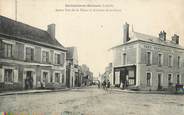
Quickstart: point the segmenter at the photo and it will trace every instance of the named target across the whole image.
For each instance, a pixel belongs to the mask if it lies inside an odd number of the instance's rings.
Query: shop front
[[[113,77],[114,84],[116,87],[120,87],[120,84],[123,83],[125,85],[127,86],[125,87],[132,86],[136,85],[136,66],[134,65],[129,65],[131,66],[126,66],[114,67],[114,79]]]

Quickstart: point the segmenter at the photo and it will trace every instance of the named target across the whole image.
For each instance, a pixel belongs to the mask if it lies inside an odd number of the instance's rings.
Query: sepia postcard
[[[184,0],[0,0],[0,115],[184,115],[184,25],[183,23],[184,15]]]

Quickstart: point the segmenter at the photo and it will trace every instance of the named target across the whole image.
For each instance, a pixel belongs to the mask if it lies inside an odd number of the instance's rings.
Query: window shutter
[[[54,79],[52,79],[55,84],[55,76],[56,78],[55,74],[55,72],[52,77]]]
[[[14,70],[14,82],[18,82],[18,70]]]
[[[12,57],[16,58],[17,57],[16,55],[17,53],[16,52],[17,48],[16,50],[16,44],[13,44],[12,47]]]
[[[145,57],[144,55],[145,59],[145,64],[148,64],[148,56],[146,51],[145,53]],[[143,60],[144,60],[144,59],[143,58]]]
[[[64,65],[64,53],[61,53],[61,65]]]
[[[61,72],[59,78],[60,76],[60,83],[62,83],[62,75]]]
[[[3,82],[3,69],[0,69],[0,82]]]
[[[50,83],[51,76],[49,72],[48,74],[48,78],[46,79],[48,79],[48,83]]]

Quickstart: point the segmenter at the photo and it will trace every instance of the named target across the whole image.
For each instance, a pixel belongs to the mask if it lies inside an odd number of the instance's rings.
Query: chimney
[[[165,41],[166,41],[166,32],[165,31],[161,31],[159,34],[159,36],[160,40]]]
[[[123,39],[123,43],[125,43],[130,40],[129,35],[129,24],[126,22],[123,27],[124,31]]]
[[[55,24],[51,24],[49,25],[48,26],[48,27],[47,31],[53,40],[54,38],[55,40]]]
[[[176,34],[175,33],[172,37],[172,41],[177,44],[179,44],[179,36]]]

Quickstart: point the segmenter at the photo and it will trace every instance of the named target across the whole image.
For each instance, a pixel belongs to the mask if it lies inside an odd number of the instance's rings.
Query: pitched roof
[[[51,38],[51,37],[47,31],[39,29],[35,27],[19,22],[16,21],[0,15],[0,34],[9,36],[10,37],[15,37],[17,41],[18,40],[22,40],[36,42],[41,44],[48,45],[48,46],[57,48],[64,49],[64,46],[59,43],[56,39]]]
[[[149,42],[162,45],[173,47],[178,48],[184,48],[179,44],[174,43],[170,40],[162,41],[164,40],[162,40],[158,37],[153,36],[141,33],[135,32],[133,32],[133,35],[131,40],[127,42],[131,42],[134,41],[139,40],[147,42]]]
[[[138,41],[142,41],[156,44],[167,46],[177,48],[184,49],[181,45],[174,43],[173,42],[168,40],[164,41],[162,40],[158,37],[145,34],[137,32],[132,32],[131,36],[129,41],[124,44],[121,44],[111,48],[112,49],[113,49],[120,46],[134,42]]]

